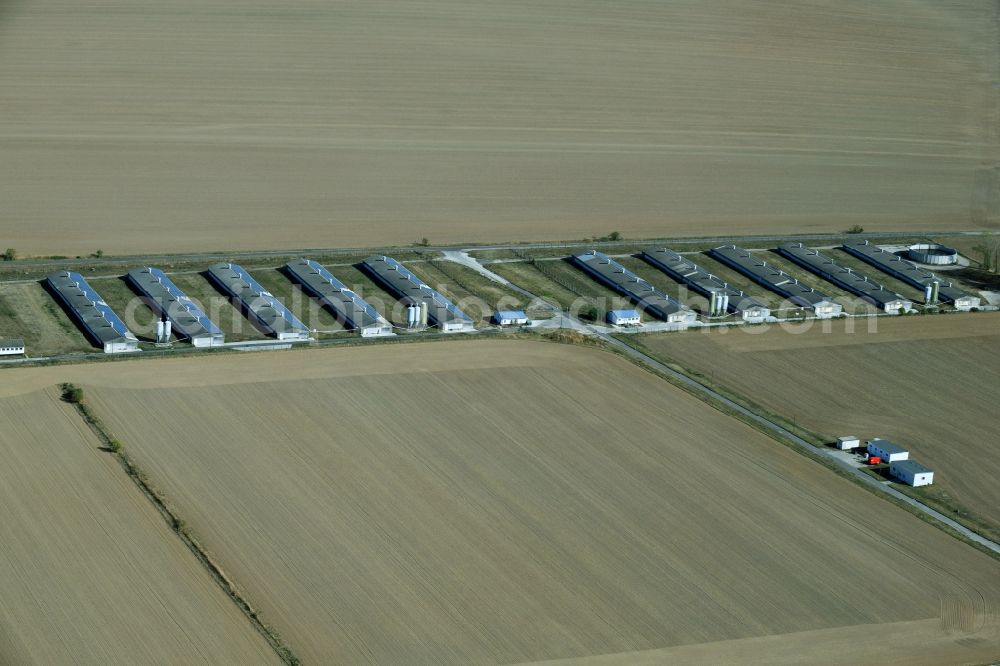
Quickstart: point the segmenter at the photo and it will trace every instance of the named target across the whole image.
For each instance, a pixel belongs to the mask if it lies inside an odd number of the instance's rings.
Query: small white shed
[[[838,437],[836,447],[841,450],[848,450],[860,447],[860,441],[858,437],[854,436],[841,436],[843,437]]]
[[[516,310],[501,310],[495,312],[493,316],[493,322],[498,325],[503,326],[507,326],[528,325],[529,319],[524,311]]]
[[[914,487],[929,485],[933,484],[933,471],[917,462],[909,459],[890,463],[890,474],[894,477]]]
[[[612,310],[607,313],[608,321],[613,325],[619,326],[640,325],[641,319],[639,312],[634,309],[627,309],[623,310]]]

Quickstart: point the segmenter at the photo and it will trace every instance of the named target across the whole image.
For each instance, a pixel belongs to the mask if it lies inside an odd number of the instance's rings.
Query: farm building
[[[606,255],[595,250],[574,253],[573,259],[577,266],[589,274],[598,281],[627,296],[641,308],[660,320],[685,328],[696,321],[697,314],[691,309],[668,295]]]
[[[936,289],[936,298],[928,299],[932,301],[938,299],[952,304],[957,309],[966,311],[980,306],[981,299],[958,288],[951,282],[891,252],[885,250],[865,240],[847,242],[842,246],[845,251],[872,265],[891,276],[924,291]]]
[[[812,310],[817,318],[832,318],[842,314],[842,306],[824,294],[800,282],[780,269],[771,266],[748,251],[733,245],[725,245],[713,249],[709,252],[710,256],[731,267],[765,287],[783,296],[798,305]]]
[[[778,247],[779,253],[801,266],[843,289],[859,296],[863,299],[890,314],[897,314],[911,310],[914,304],[900,294],[886,289],[880,284],[873,281],[865,275],[850,268],[837,263],[832,259],[800,243],[785,243]]]
[[[142,294],[144,302],[157,314],[166,317],[171,323],[173,332],[177,337],[186,339],[196,347],[209,347],[224,344],[224,335],[220,328],[212,322],[206,314],[158,268],[145,267],[132,270],[126,275],[129,282]]]
[[[236,302],[253,323],[265,333],[285,341],[308,340],[311,332],[292,312],[270,293],[266,290],[239,265],[225,262],[214,264],[208,268],[208,277]]]
[[[433,289],[396,260],[387,256],[372,255],[362,262],[362,268],[377,282],[408,305],[425,307],[428,319],[443,332],[469,332],[475,330],[472,319],[444,296]]]
[[[24,339],[16,338],[10,339],[0,339],[0,356],[24,355],[25,351]]]
[[[843,437],[838,437],[836,447],[841,450],[848,450],[860,447],[860,441],[858,437],[852,436],[841,436]]]
[[[286,263],[286,270],[303,288],[307,293],[316,298],[326,307],[348,328],[360,331],[362,337],[372,337],[393,335],[392,325],[372,306],[330,273],[323,265],[307,258]]]
[[[867,441],[867,452],[872,457],[878,457],[884,462],[891,463],[908,459],[909,455],[907,450],[887,440],[878,438]]]
[[[612,325],[621,326],[636,326],[641,324],[641,317],[639,312],[633,309],[610,310],[607,315],[608,320]]]
[[[890,474],[894,477],[909,485],[916,487],[930,485],[933,483],[934,472],[928,468],[913,460],[906,459],[890,463]]]
[[[107,353],[116,353],[138,351],[138,339],[100,296],[78,272],[60,271],[49,275],[46,279],[46,284],[52,293],[64,304],[71,315],[81,326],[86,335]]]
[[[529,319],[524,311],[518,310],[501,310],[494,313],[492,319],[495,324],[502,326],[526,325],[529,323]]]
[[[765,321],[770,315],[770,311],[764,304],[722,280],[676,252],[667,248],[661,248],[656,250],[643,252],[642,258],[677,281],[687,285],[696,292],[710,299],[717,306],[710,309],[710,315],[714,316],[728,311],[740,315],[745,322],[759,323]]]

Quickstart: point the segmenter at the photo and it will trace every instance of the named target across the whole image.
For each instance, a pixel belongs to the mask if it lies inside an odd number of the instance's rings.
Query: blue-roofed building
[[[365,259],[361,264],[362,268],[378,283],[406,304],[425,307],[428,319],[443,332],[470,332],[475,331],[473,320],[443,295],[432,288],[403,265],[391,257],[380,255],[374,255]]]
[[[783,243],[777,249],[780,254],[843,289],[857,295],[890,314],[896,314],[912,310],[913,303],[900,294],[886,288],[859,271],[837,263],[830,257],[799,242],[795,243]]]
[[[697,316],[692,309],[678,301],[608,256],[595,250],[577,252],[572,256],[574,263],[596,280],[625,295],[647,313],[682,330],[696,322]]]
[[[224,344],[224,335],[220,328],[182,291],[158,268],[144,267],[130,271],[127,275],[127,279],[142,295],[144,302],[159,316],[165,316],[171,323],[173,333],[178,337],[188,340],[195,347],[210,347]]]
[[[612,310],[607,313],[607,319],[612,325],[619,326],[637,326],[641,324],[641,317],[639,312],[634,309],[619,309],[617,310]]]
[[[529,321],[527,314],[521,310],[499,310],[494,313],[492,319],[494,324],[502,326],[528,325]]]
[[[826,319],[842,316],[843,306],[824,294],[810,287],[778,268],[769,264],[744,248],[733,245],[723,245],[708,251],[709,256],[747,276],[759,284],[784,297],[799,306],[813,310],[815,318]]]
[[[770,317],[770,309],[759,301],[707,271],[689,259],[666,247],[643,252],[642,258],[674,279],[689,286],[694,291],[709,299],[710,303],[709,316],[715,316],[730,312],[739,314],[743,320],[752,323],[762,323]],[[714,303],[716,310],[711,310]]]
[[[226,263],[218,263],[208,267],[208,275],[221,289],[230,294],[255,325],[265,333],[284,341],[310,340],[310,331],[288,308],[263,287],[238,264]]]
[[[100,296],[78,272],[61,271],[49,275],[46,279],[46,283],[50,290],[66,307],[71,316],[77,321],[89,338],[102,348],[105,353],[116,353],[138,351],[138,339]]]
[[[885,273],[922,291],[937,283],[937,296],[943,301],[951,303],[958,310],[966,311],[980,307],[982,299],[957,287],[954,283],[870,242],[866,240],[844,242],[842,248],[848,253],[872,265]]]
[[[330,273],[324,266],[315,261],[306,258],[286,263],[285,269],[303,288],[308,294],[314,297],[335,314],[337,320],[350,329],[359,331],[362,337],[390,336],[394,335],[391,324],[372,306]]]

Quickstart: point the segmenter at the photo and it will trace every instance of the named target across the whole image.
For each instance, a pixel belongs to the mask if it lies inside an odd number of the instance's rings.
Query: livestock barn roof
[[[223,333],[197,305],[164,274],[162,270],[152,267],[145,267],[132,270],[127,275],[128,279],[145,295],[147,304],[158,314],[167,316],[171,323],[173,332],[177,335],[191,340],[202,338],[211,338],[221,342],[225,339]]]
[[[443,329],[460,330],[472,330],[473,320],[443,295],[433,289],[399,262],[388,256],[373,255],[363,260],[362,265],[370,275],[408,305],[426,304],[428,319],[433,323]]]
[[[527,317],[526,313],[522,310],[500,310],[495,313],[495,317],[503,319],[526,319]]]
[[[209,275],[214,281],[240,301],[245,309],[266,331],[279,337],[289,336],[307,338],[310,330],[285,306],[266,290],[239,265],[231,263],[217,263],[208,268]]]
[[[286,269],[306,290],[335,312],[337,316],[347,327],[355,329],[384,329],[386,333],[391,332],[391,324],[372,306],[330,273],[324,266],[315,261],[303,258],[286,264]]]
[[[732,286],[671,249],[662,248],[643,252],[643,258],[673,278],[688,285],[695,291],[707,297],[714,291],[729,295],[729,309],[741,313],[750,310],[768,310],[764,304],[739,289]]]
[[[923,289],[935,280],[940,284],[938,294],[940,299],[948,302],[957,303],[961,300],[966,300],[974,307],[978,306],[980,299],[956,287],[954,283],[935,274],[895,254],[872,244],[868,240],[848,241],[842,245],[844,250],[896,278],[918,288]]]
[[[577,265],[601,282],[632,299],[640,307],[661,320],[676,323],[691,323],[697,318],[695,312],[611,258],[595,250],[574,253],[573,258]]]
[[[99,295],[78,272],[61,271],[48,275],[46,280],[51,289],[67,306],[72,314],[90,336],[102,346],[108,343],[124,342],[129,343],[139,343],[137,338]]]
[[[711,256],[732,267],[766,287],[802,306],[809,308],[832,303],[832,298],[800,282],[792,276],[760,259],[747,250],[733,245],[715,247],[710,252]]]
[[[818,251],[807,247],[800,243],[786,243],[779,246],[779,252],[801,266],[838,286],[859,296],[881,308],[894,305],[908,308],[912,307],[912,302],[901,295],[885,288],[862,273],[837,263],[831,258],[824,255]]]

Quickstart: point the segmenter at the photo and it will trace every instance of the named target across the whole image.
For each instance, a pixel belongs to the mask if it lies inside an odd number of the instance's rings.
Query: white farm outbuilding
[[[607,316],[608,320],[612,325],[619,326],[636,326],[641,324],[641,317],[638,311],[634,309],[624,309],[622,310],[613,310],[609,311]]]
[[[841,450],[848,450],[856,448],[860,446],[860,441],[858,437],[854,436],[841,436],[843,437],[838,437],[836,447]]]
[[[871,457],[879,457],[883,463],[890,463],[907,460],[909,456],[909,452],[905,449],[885,439],[877,438],[867,441],[867,451]]]
[[[499,310],[494,313],[493,318],[494,323],[501,326],[511,326],[526,325],[530,322],[526,312],[519,310]]]
[[[24,340],[19,338],[17,339],[4,339],[0,340],[0,356],[15,355],[24,355],[25,351]]]
[[[890,463],[890,474],[894,477],[914,487],[929,485],[933,483],[934,472],[928,468],[913,460],[908,459]]]

